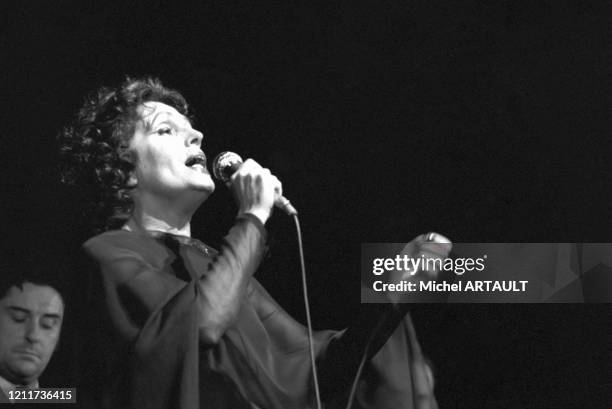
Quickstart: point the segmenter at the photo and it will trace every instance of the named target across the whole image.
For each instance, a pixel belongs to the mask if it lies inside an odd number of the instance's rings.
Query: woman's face
[[[135,154],[136,160],[134,172],[137,192],[142,198],[143,194],[171,199],[182,195],[187,192],[202,193],[204,199],[214,190],[215,186],[206,167],[206,157],[201,149],[202,133],[192,128],[188,119],[172,107],[160,102],[146,102],[138,108],[141,119],[137,124],[134,135],[130,143],[130,150]]]

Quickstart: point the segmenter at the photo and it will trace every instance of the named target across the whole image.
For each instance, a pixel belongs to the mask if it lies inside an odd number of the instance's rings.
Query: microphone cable
[[[295,223],[298,243],[303,291],[304,302],[306,315],[310,357],[312,369],[313,379],[317,405],[317,409],[322,409],[316,365],[314,346],[314,342],[312,326],[309,304],[306,276],[306,272],[304,255],[301,230],[299,220],[297,213],[292,215]]]
[[[346,409],[350,409],[352,407],[353,403],[355,397],[359,379],[363,370],[365,364],[368,356],[369,350],[373,336],[371,334],[371,337],[367,344],[362,357],[354,378],[349,394],[347,402]]]
[[[303,291],[304,304],[306,316],[310,357],[317,407],[317,409],[322,409],[316,363],[314,347],[314,342],[312,324],[309,305],[309,300],[307,286],[305,262],[303,247],[301,229],[297,213],[292,215],[295,223],[297,239],[298,243]],[[367,343],[357,370],[350,390],[346,408],[350,409],[353,403],[359,379],[368,356],[370,346],[374,337],[375,330],[370,334],[370,338]]]
[[[306,276],[306,272],[303,247],[300,225],[296,210],[287,199],[279,195],[276,206],[280,208],[287,214],[293,217],[296,228],[296,233],[298,242],[304,300],[307,324],[310,357],[317,405],[317,409],[322,409],[315,357],[313,332],[310,312]],[[218,154],[213,161],[213,175],[219,180],[227,184],[231,178],[231,175],[237,171],[243,162],[242,158],[236,153],[229,151],[225,151]]]

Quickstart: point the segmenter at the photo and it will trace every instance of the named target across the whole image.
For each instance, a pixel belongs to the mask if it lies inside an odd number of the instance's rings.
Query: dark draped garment
[[[9,398],[4,392],[1,388],[0,391],[0,403],[11,403],[11,402]]]
[[[106,232],[87,241],[83,247],[96,265],[91,288],[91,319],[89,333],[93,338],[87,373],[79,399],[87,407],[150,409],[235,409],[250,408],[271,409],[316,408],[312,378],[307,330],[284,311],[252,276],[259,265],[265,250],[266,231],[258,220],[248,217],[237,220],[218,251],[194,239],[166,234],[142,234],[121,230]],[[344,407],[351,384],[369,340],[367,363],[360,379],[355,408],[436,408],[431,372],[424,361],[405,307],[381,304],[365,307],[355,323],[343,331],[316,331],[313,337],[320,376],[322,395],[326,408]],[[238,314],[216,342],[205,342],[201,335],[201,327],[211,306],[202,289],[213,274],[226,274],[231,270],[245,281]]]

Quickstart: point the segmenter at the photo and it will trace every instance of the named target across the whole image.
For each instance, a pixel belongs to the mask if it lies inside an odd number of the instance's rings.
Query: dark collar
[[[218,251],[211,247],[205,244],[199,240],[191,237],[176,235],[169,233],[157,231],[148,231],[147,233],[152,237],[156,239],[164,241],[171,240],[179,243],[186,246],[194,247],[207,256],[212,257],[216,256],[218,253]]]

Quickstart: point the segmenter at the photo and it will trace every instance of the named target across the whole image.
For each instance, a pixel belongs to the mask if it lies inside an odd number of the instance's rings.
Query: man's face
[[[21,288],[15,286],[10,288],[6,296],[0,300],[0,375],[11,382],[17,384],[28,384],[36,380],[45,369],[53,353],[59,339],[64,310],[64,305],[61,297],[56,290],[48,286],[38,285],[25,282]]]
[[[206,159],[201,149],[202,133],[193,129],[188,119],[173,108],[160,102],[146,102],[138,109],[142,120],[138,122],[135,133],[130,142],[130,150],[135,153],[136,159],[134,174],[139,194],[150,195],[169,198],[189,192],[205,198],[213,191],[215,186],[206,167]]]

